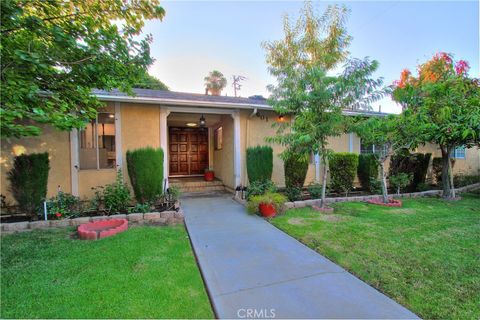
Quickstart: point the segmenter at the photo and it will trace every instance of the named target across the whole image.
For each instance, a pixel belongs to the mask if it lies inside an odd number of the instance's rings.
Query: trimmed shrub
[[[288,189],[293,187],[298,188],[302,188],[304,184],[306,177],[308,169],[308,158],[302,155],[293,153],[287,155],[284,160],[284,164],[285,184]]]
[[[258,146],[254,147],[247,148],[246,152],[247,170],[249,181],[251,184],[255,181],[266,181],[271,180],[273,168],[273,149],[269,146]]]
[[[353,183],[357,172],[358,164],[358,154],[350,153],[333,153],[330,158],[330,168],[331,178],[330,182],[332,189],[338,192],[342,192],[348,195],[348,193],[353,187]]]
[[[441,157],[434,157],[432,161],[432,174],[434,178],[437,185],[441,185],[442,183],[442,175],[443,161]],[[455,163],[455,159],[451,158],[453,159],[450,159],[452,168],[453,170]]]
[[[140,203],[152,203],[156,198],[162,194],[164,177],[163,167],[164,163],[164,154],[162,149],[156,149],[149,147],[128,151],[127,151],[126,156],[128,172],[136,200]]]
[[[14,198],[17,202],[20,210],[30,215],[35,220],[38,216],[39,210],[46,197],[49,169],[50,169],[49,164],[48,153],[34,153],[34,154],[15,156],[12,169],[8,172],[7,177],[10,182],[10,189]]]
[[[407,189],[407,190],[411,192],[416,191],[420,183],[425,183],[427,171],[430,163],[431,153],[421,154],[423,153],[406,153],[408,154],[400,153],[402,154],[397,154],[391,157],[390,163],[389,176],[395,176],[400,173],[404,173],[412,175],[412,179]]]
[[[359,157],[357,173],[361,186],[364,191],[371,191],[372,188],[371,183],[372,179],[377,181],[379,171],[378,166],[379,166],[374,154],[360,154]]]

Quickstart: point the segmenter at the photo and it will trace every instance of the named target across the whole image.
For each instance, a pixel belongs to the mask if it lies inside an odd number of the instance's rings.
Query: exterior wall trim
[[[71,178],[71,194],[75,196],[79,196],[79,179],[78,175],[79,165],[78,142],[78,129],[73,129],[70,133],[70,156]]]
[[[121,115],[121,106],[120,102],[115,102],[115,138],[116,160],[116,164],[117,170],[122,169],[123,172],[123,170],[123,164],[122,143],[121,124],[122,120]],[[125,172],[122,173],[124,173],[124,177],[125,176]]]

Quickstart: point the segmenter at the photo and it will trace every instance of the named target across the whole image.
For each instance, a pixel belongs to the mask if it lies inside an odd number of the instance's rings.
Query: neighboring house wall
[[[9,190],[10,188],[10,183],[7,179],[7,173],[12,168],[14,156],[25,153],[28,154],[45,152],[49,152],[50,168],[48,182],[48,191],[47,196],[50,197],[57,193],[58,188],[65,192],[71,192],[70,159],[70,146],[69,133],[59,131],[51,127],[46,126],[42,126],[42,135],[37,137],[33,137],[21,139],[12,138],[8,139],[2,139],[1,146],[1,154],[0,158],[1,170],[1,194],[6,196],[8,202],[14,201]]]

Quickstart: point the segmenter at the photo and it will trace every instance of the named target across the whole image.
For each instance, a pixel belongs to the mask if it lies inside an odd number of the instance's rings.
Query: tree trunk
[[[388,202],[388,193],[386,179],[385,171],[384,166],[384,161],[383,158],[380,162],[380,166],[381,182],[382,193],[383,203],[387,204]]]
[[[453,173],[452,162],[450,161],[448,161],[448,169],[449,177],[450,181],[451,195],[452,198],[456,198],[456,194],[453,179]]]
[[[453,185],[453,176],[451,176],[451,163],[450,158],[452,150],[452,148],[447,146],[448,147],[441,146],[442,158],[442,186],[443,192],[442,197],[447,199],[450,198],[454,198],[455,196],[453,191],[452,193]]]
[[[329,170],[328,156],[323,153],[323,162],[324,166],[322,182],[322,186],[321,203],[321,208],[324,208],[325,206],[326,188],[327,182],[327,178]]]

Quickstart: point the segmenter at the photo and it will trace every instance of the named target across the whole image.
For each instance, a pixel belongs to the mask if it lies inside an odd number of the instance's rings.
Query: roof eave
[[[188,106],[211,107],[225,108],[240,109],[252,109],[256,108],[266,110],[273,110],[272,106],[260,104],[250,104],[236,103],[218,102],[206,101],[192,100],[172,99],[145,97],[121,96],[96,94],[95,96],[99,99],[103,101],[122,102],[141,103],[152,104],[159,104],[173,106]]]

